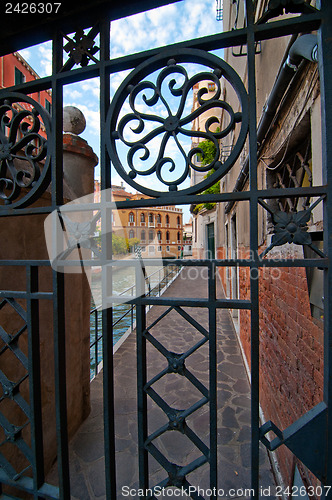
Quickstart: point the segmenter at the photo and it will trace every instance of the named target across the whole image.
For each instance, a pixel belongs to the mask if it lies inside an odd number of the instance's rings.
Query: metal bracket
[[[282,432],[272,421],[266,422],[260,429],[260,440],[270,451],[274,451],[283,444],[324,484],[329,484],[326,474],[327,446],[327,405],[323,402],[321,402],[291,425]],[[266,436],[269,431],[274,432],[277,437],[270,442]]]

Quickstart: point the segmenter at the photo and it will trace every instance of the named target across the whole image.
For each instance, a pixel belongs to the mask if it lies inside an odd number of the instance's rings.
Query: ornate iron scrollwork
[[[248,127],[247,94],[242,82],[237,74],[227,63],[215,56],[198,50],[183,49],[175,55],[169,51],[154,57],[139,66],[127,77],[119,88],[112,102],[107,119],[107,143],[112,162],[120,175],[126,182],[145,194],[156,197],[167,194],[140,184],[139,177],[152,175],[150,182],[152,184],[158,181],[172,192],[177,191],[180,186],[182,194],[197,193],[212,185],[229,171],[241,152],[246,136]],[[216,151],[213,161],[207,165],[196,165],[193,160],[194,155],[199,154],[204,160],[204,152],[198,147],[192,147],[187,154],[179,137],[189,138],[193,137],[203,140],[209,139],[215,145]],[[213,125],[219,124],[219,119],[215,116],[208,117],[205,122],[205,130],[193,130],[185,127],[206,112],[218,108],[228,115],[228,125],[222,130],[212,130]],[[241,123],[236,143],[230,155],[223,163],[220,159],[220,147],[219,140],[232,132],[237,123]],[[241,111],[235,112],[229,104],[221,99],[221,78],[225,79],[234,89],[238,97]],[[209,176],[197,184],[188,188],[184,184],[191,169],[201,172],[213,172]],[[166,150],[170,139],[173,139],[185,167],[180,167],[172,157],[168,156]],[[198,108],[187,113],[188,97],[194,86],[201,84],[197,94]],[[203,71],[190,78],[183,63],[204,65],[209,70]],[[171,99],[179,98],[175,114],[167,100],[166,93]],[[207,84],[213,84],[214,89],[212,97],[204,98],[208,93]],[[153,154],[153,139],[159,139],[158,153]],[[130,113],[122,116],[127,107],[131,109]],[[137,104],[139,95],[142,101]],[[149,110],[156,111],[153,115]]]
[[[24,95],[12,92],[8,97],[1,99],[0,104],[0,197],[6,205],[11,204],[12,207],[24,207],[34,202],[46,188],[50,181],[49,167],[50,163],[50,151],[48,145],[48,140],[51,134],[50,118],[48,112],[32,99]],[[45,137],[40,133],[43,124]],[[26,194],[22,196],[22,189],[28,190]]]

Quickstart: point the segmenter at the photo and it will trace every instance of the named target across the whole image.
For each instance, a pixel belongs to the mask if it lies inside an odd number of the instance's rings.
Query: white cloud
[[[74,99],[75,100],[82,99],[83,97],[83,96],[82,92],[78,91],[79,90],[72,89],[68,92],[67,93],[65,88],[64,91],[64,97],[65,105],[70,105],[65,102],[70,100],[70,101]]]
[[[118,88],[126,77],[127,77],[130,72],[129,69],[128,71],[124,71],[114,74],[113,73],[110,77],[110,87],[112,96],[114,95]]]
[[[94,78],[80,83],[80,85],[83,91],[88,92],[91,96],[91,94],[96,97],[99,98],[100,92],[100,83],[99,78]]]
[[[39,46],[38,50],[40,58],[40,63],[41,67],[40,74],[41,77],[47,76],[52,74],[52,44],[51,42],[47,42]]]
[[[199,37],[220,31],[220,26],[215,19],[215,4],[214,0],[186,0],[175,4],[169,5],[127,18],[116,21],[112,23],[111,35],[112,45],[111,47],[112,55],[116,57],[122,55],[178,42],[186,39]]]
[[[24,50],[20,50],[20,53],[25,60],[28,61],[30,59],[31,55],[31,50],[29,49],[22,49]]]

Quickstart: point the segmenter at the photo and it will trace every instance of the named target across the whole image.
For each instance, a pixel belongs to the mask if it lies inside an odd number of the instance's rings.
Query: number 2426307
[[[57,14],[61,6],[61,3],[54,3],[50,2],[42,3],[44,2],[32,3],[28,3],[24,2],[20,3],[15,3],[7,2],[5,5],[5,14],[12,14],[14,13],[19,14]]]

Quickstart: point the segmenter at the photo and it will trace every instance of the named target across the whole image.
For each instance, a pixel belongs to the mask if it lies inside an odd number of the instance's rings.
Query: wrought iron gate
[[[141,207],[203,203],[248,201],[250,205],[250,239],[251,259],[202,259],[198,265],[207,267],[209,275],[208,299],[170,299],[139,296],[133,301],[136,306],[138,354],[138,426],[140,484],[143,489],[149,486],[147,455],[152,454],[165,470],[165,486],[189,486],[189,473],[207,462],[210,466],[210,488],[217,487],[216,440],[216,312],[217,308],[246,309],[251,312],[251,389],[252,485],[257,499],[259,492],[259,446],[260,440],[271,450],[285,444],[328,486],[332,481],[332,433],[331,412],[332,384],[331,307],[332,279],[328,264],[332,254],[332,205],[328,189],[331,184],[332,133],[331,128],[332,93],[330,83],[332,72],[332,3],[328,0],[322,0],[316,10],[303,1],[270,2],[270,9],[261,22],[254,23],[255,1],[246,0],[246,24],[244,28],[112,60],[110,56],[110,22],[103,16],[87,36],[91,40],[100,34],[100,51],[98,59],[90,48],[81,50],[82,34],[77,33],[67,63],[63,64],[63,38],[61,21],[53,37],[53,76],[0,90],[0,106],[1,125],[9,130],[9,136],[1,131],[0,160],[2,203],[0,213],[12,225],[16,216],[47,215],[63,206],[62,130],[63,85],[96,76],[100,78],[101,164],[101,189],[106,190],[111,186],[110,161],[124,180],[153,199],[119,202],[116,208],[123,209]],[[25,416],[20,425],[11,423],[9,413],[0,413],[0,423],[4,431],[2,446],[17,447],[29,462],[28,470],[16,470],[3,453],[0,454],[0,482],[37,498],[70,499],[66,396],[64,295],[64,275],[53,270],[53,290],[41,291],[38,276],[41,268],[50,266],[49,260],[1,260],[1,267],[18,267],[25,270],[25,290],[2,289],[0,308],[11,307],[23,321],[15,334],[0,328],[2,342],[1,355],[7,351],[13,353],[25,369],[23,375],[14,382],[1,372],[2,393],[0,403],[8,399],[20,407]],[[249,300],[216,300],[216,275],[217,267],[235,266],[257,270],[262,267],[319,267],[324,269],[324,318],[325,344],[324,401],[283,433],[270,421],[261,428],[259,417],[259,284],[252,273]],[[257,140],[255,70],[256,43],[263,40],[318,30],[318,51],[322,102],[323,158],[323,185],[316,187],[296,187],[287,189],[259,189],[257,177]],[[147,340],[158,349],[163,349],[147,330],[145,308],[152,303],[175,308],[190,322],[194,322],[181,307],[206,307],[209,315],[209,332],[194,323],[204,336],[200,344],[208,343],[210,356],[208,390],[185,367],[186,353],[163,352],[168,361],[168,372],[177,373],[189,379],[203,395],[197,407],[208,403],[210,407],[210,445],[206,447],[186,425],[186,413],[168,407],[152,389],[152,381],[147,380],[145,360]],[[258,250],[258,204],[270,209],[264,200],[290,196],[319,197],[324,205],[324,250],[317,259],[301,259],[284,263],[260,256]],[[204,79],[212,81],[217,89],[212,100],[208,103],[200,96],[202,109],[220,107],[229,114],[229,124],[226,130],[211,132],[212,120],[201,137],[209,138],[217,146],[216,158],[204,170],[214,172],[198,185],[181,188],[191,168],[196,168],[192,157],[198,151],[182,152],[185,167],[175,180],[170,181],[163,174],[165,165],[177,174],[177,166],[165,153],[167,139],[181,133],[190,137],[193,133],[185,127],[197,116],[195,112],[182,118],[185,95],[194,84]],[[53,303],[53,317],[57,450],[59,474],[59,489],[46,484],[44,470],[39,341],[39,307],[44,300]],[[103,359],[106,485],[108,499],[117,497],[115,465],[113,377],[112,308],[103,309]],[[153,445],[154,436],[148,436],[147,397],[154,399],[169,419],[168,430],[185,433],[203,454],[199,459],[182,467],[167,461]],[[226,174],[239,156],[247,137],[249,145],[249,190],[206,194],[198,194]],[[169,88],[172,95],[180,98],[179,112],[173,115],[165,102],[168,117],[143,115],[134,107],[138,92],[149,91],[144,104],[153,107],[162,96],[161,87],[165,78],[172,74],[180,75],[183,83],[179,86],[171,82]],[[247,46],[248,82],[247,92],[238,74],[223,61],[209,52],[216,49]],[[145,172],[135,167],[134,156],[140,150],[143,160],[148,158],[147,141],[160,132],[164,137],[156,162]],[[101,261],[106,266],[112,259],[112,251],[106,225],[113,205],[107,201],[102,206],[102,221],[105,225]],[[241,110],[236,112],[221,99],[220,77],[225,78],[237,93]],[[124,129],[132,119],[137,121],[133,133],[144,130],[143,120],[154,120],[156,128],[138,141],[124,138]],[[220,161],[219,139],[236,128],[238,132],[236,145],[225,161]],[[52,89],[52,117],[27,95],[47,88]],[[113,74],[126,69],[133,69],[110,104],[110,79]],[[155,175],[165,186],[164,193],[147,188],[139,180],[142,175]],[[19,171],[12,163],[23,146],[30,168]],[[50,184],[51,200],[47,207],[35,204]],[[190,78],[184,64],[205,66],[205,70]],[[277,19],[285,7],[302,16],[288,19]],[[20,388],[29,379],[29,403],[23,398]],[[118,150],[120,142],[128,148],[125,165]],[[120,112],[127,98],[132,111],[123,117]],[[308,219],[303,215],[291,221],[304,228]],[[198,262],[180,259],[171,262],[194,267]],[[21,348],[20,340],[24,334],[28,339],[28,352]],[[18,127],[28,115],[32,128]],[[277,437],[271,443],[265,436],[273,430]],[[30,424],[31,436],[27,438],[24,430]],[[47,140],[39,133],[42,122]],[[91,205],[81,206],[80,210],[92,210]],[[282,222],[274,213],[275,226]],[[79,59],[83,68],[74,67]],[[32,143],[38,151],[33,157]],[[153,84],[150,78],[152,74],[157,75]],[[25,300],[25,309],[20,304],[20,299]],[[37,164],[44,161],[41,171]]]

